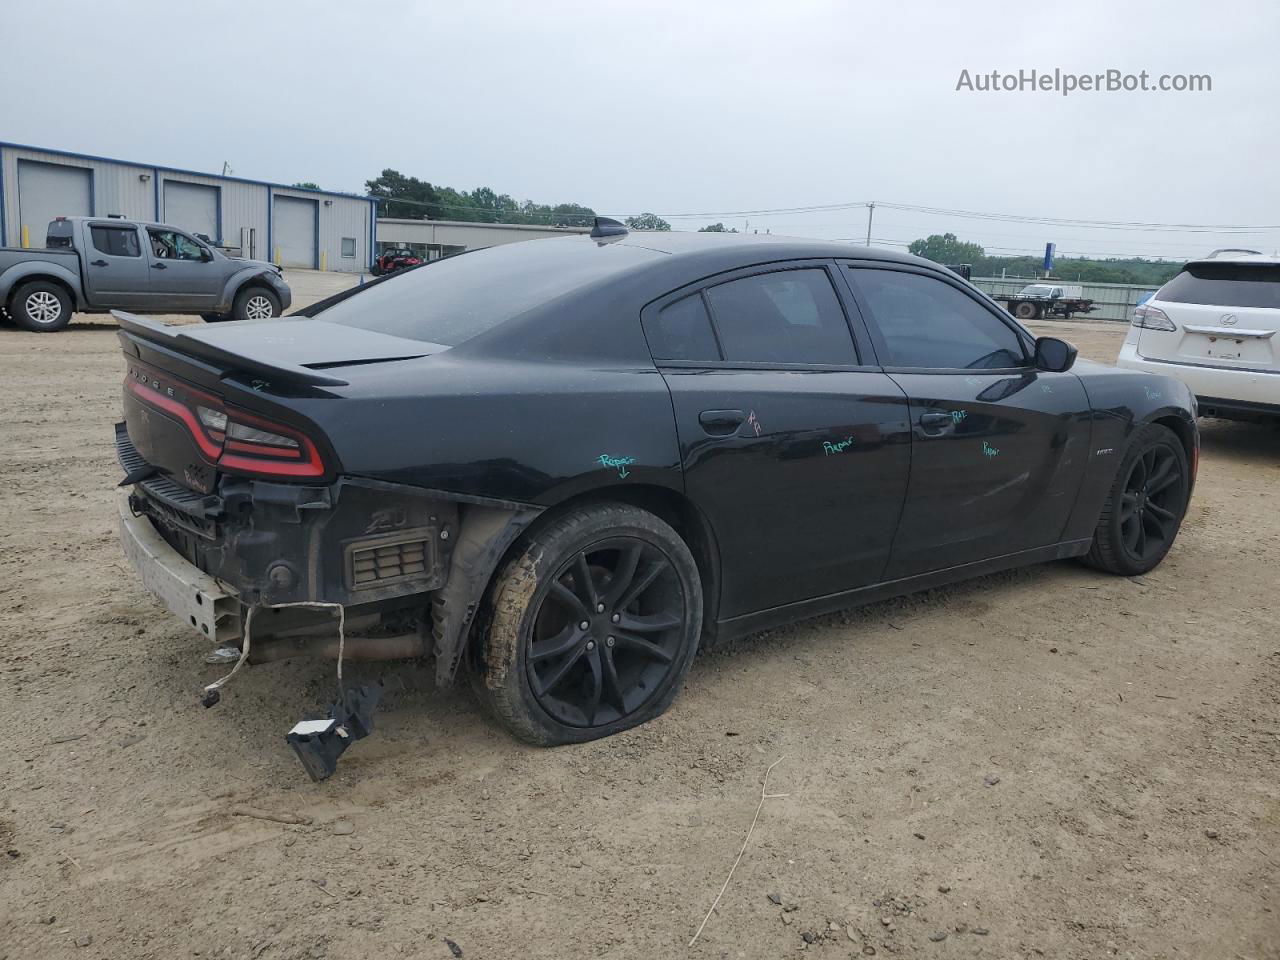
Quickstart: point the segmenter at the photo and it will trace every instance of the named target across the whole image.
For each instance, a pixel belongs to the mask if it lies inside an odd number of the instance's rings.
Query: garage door
[[[18,159],[19,232],[16,242],[21,243],[24,228],[31,247],[44,247],[48,222],[58,216],[92,216],[92,173],[89,169]]]
[[[281,265],[310,268],[318,268],[316,242],[318,207],[316,200],[275,196],[273,208],[273,243],[278,261]]]
[[[164,184],[163,222],[193,233],[203,234],[216,242],[220,240],[218,225],[219,189],[212,186],[167,180]]]

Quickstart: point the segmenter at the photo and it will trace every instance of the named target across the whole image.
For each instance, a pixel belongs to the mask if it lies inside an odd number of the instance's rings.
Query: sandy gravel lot
[[[467,689],[436,691],[421,664],[353,666],[358,678],[386,673],[390,690],[376,735],[353,748],[329,783],[307,782],[282,734],[332,691],[332,664],[300,661],[253,668],[208,712],[196,698],[218,669],[201,663],[204,647],[142,592],[115,544],[112,488],[119,478],[111,443],[123,369],[111,323],[87,319],[56,336],[0,330],[5,407],[0,432],[0,958],[328,958],[825,957],[1280,958],[1280,429],[1206,421],[1200,483],[1181,538],[1164,566],[1140,580],[1110,578],[1069,562],[1040,566],[771,631],[700,659],[670,714],[640,729],[596,744],[546,751],[519,746],[488,722]],[[779,760],[751,845],[697,946],[686,947],[726,876],[759,801],[763,771]],[[1114,359],[1123,327],[1058,323],[1089,357]],[[320,296],[342,278],[292,274],[300,301]],[[290,824],[236,815],[239,804],[306,822]]]

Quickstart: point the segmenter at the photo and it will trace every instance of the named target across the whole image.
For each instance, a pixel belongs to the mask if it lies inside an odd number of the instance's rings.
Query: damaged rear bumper
[[[287,484],[224,475],[211,495],[200,494],[155,471],[134,449],[124,424],[117,425],[117,454],[133,492],[122,494],[119,508],[121,537],[125,553],[148,589],[181,621],[218,644],[239,646],[247,608],[273,608],[270,620],[254,619],[251,659],[255,662],[305,655],[336,656],[331,614],[295,608],[308,605],[341,606],[348,626],[345,656],[355,659],[394,659],[430,654],[435,657],[437,681],[446,685],[455,677],[485,588],[505,551],[541,511],[534,506],[438,492],[379,480],[345,476],[328,485]]]
[[[235,644],[242,635],[242,607],[239,597],[230,587],[198,569],[162,538],[146,516],[134,513],[130,506],[130,495],[121,489],[117,496],[120,541],[126,557],[146,588],[176,617],[219,645]]]

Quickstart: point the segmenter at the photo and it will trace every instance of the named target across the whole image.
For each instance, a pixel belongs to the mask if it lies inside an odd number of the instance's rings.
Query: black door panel
[[[1018,374],[963,374],[893,373],[892,378],[908,394],[913,434],[912,467],[906,505],[895,541],[887,578],[894,579],[1058,542],[1075,501],[1088,457],[1089,425],[1087,396],[1074,374],[1028,371]]]
[[[718,540],[723,574],[719,616],[723,619],[877,582],[883,576],[906,487],[911,454],[907,404],[901,391],[884,373],[848,371],[706,369],[664,369],[676,415],[687,494],[708,516]],[[746,411],[746,418],[722,437],[710,432],[705,415],[711,413],[712,431],[727,423],[726,413]]]

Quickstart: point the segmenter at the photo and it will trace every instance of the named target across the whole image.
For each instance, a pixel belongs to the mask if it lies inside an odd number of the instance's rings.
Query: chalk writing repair
[[[630,476],[627,466],[636,462],[635,457],[613,457],[607,454],[602,454],[597,458],[597,462],[603,467],[617,468],[620,479]]]
[[[853,439],[850,435],[843,440],[835,443],[824,441],[823,446],[824,454],[828,456],[832,454],[841,453],[850,447],[853,443]]]

